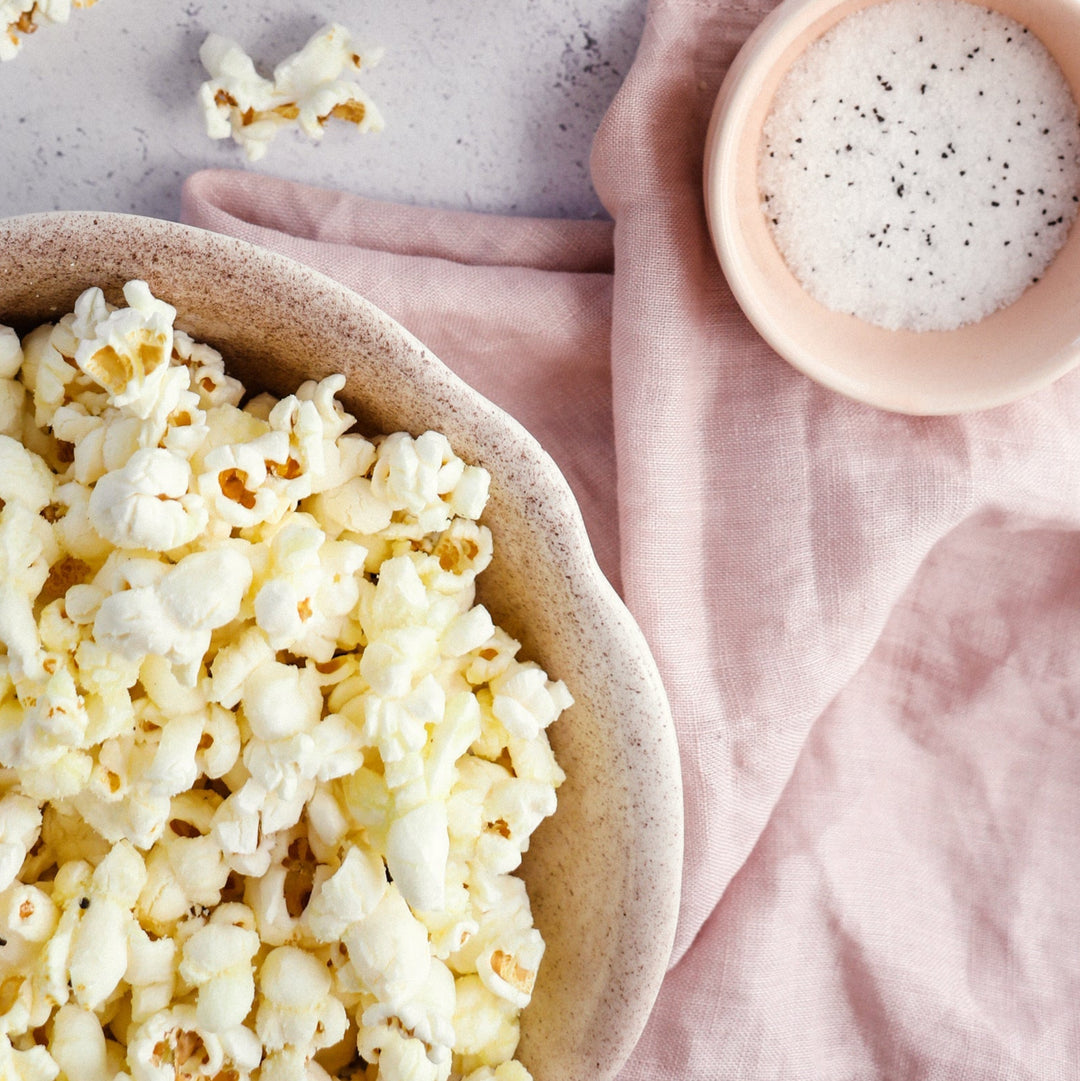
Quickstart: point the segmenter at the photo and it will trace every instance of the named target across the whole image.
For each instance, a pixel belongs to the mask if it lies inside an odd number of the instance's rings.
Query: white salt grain
[[[1065,240],[1077,212],[1080,187],[1080,119],[1065,79],[1044,45],[1021,24],[963,0],[890,0],[848,16],[806,50],[781,82],[764,128],[758,176],[763,207],[780,252],[802,286],[823,305],[890,329],[945,330],[976,321],[1016,299],[1043,272]]]

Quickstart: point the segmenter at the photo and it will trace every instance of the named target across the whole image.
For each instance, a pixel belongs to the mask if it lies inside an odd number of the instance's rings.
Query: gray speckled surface
[[[0,133],[4,168],[0,170],[0,216],[56,209],[114,210],[175,219],[183,177],[203,166],[236,167],[408,203],[529,215],[587,217],[604,215],[589,178],[588,160],[594,132],[633,58],[643,25],[645,0],[321,0],[320,4],[284,0],[101,0],[90,10],[74,11],[67,26],[46,25],[28,39],[18,58],[0,65]],[[233,143],[208,140],[194,98],[204,74],[197,48],[211,30],[236,39],[266,71],[330,20],[345,24],[361,44],[384,46],[383,62],[358,77],[386,117],[385,132],[363,136],[344,124],[332,124],[319,145],[292,131],[278,136],[265,160],[251,166]]]

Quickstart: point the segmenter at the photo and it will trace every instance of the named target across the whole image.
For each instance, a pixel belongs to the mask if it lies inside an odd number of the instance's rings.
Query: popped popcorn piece
[[[426,1046],[421,1040],[411,1036],[392,1025],[365,1026],[358,1038],[358,1049],[365,1061],[377,1063],[379,1081],[444,1081],[449,1075],[449,1060],[444,1069],[429,1060]]]
[[[495,716],[511,734],[523,739],[532,739],[572,703],[564,683],[550,681],[545,672],[532,662],[526,662],[505,673],[501,674],[491,681],[492,707]]]
[[[350,925],[364,919],[371,914],[380,903],[387,888],[386,869],[381,859],[373,852],[358,845],[352,845],[339,866],[331,875],[314,884],[312,895],[301,917],[302,926],[320,943],[332,943],[340,939]]]
[[[14,378],[0,378],[0,433],[15,438],[20,437],[26,421],[27,405],[27,394],[23,384]]]
[[[56,485],[55,476],[44,461],[17,441],[7,436],[0,436],[0,498],[5,503],[17,503],[34,513],[40,513],[52,500]]]
[[[397,1006],[406,1004],[420,995],[427,982],[432,960],[429,950],[426,929],[413,914],[395,884],[391,883],[377,906],[366,918],[350,926],[342,937],[348,949],[349,964],[370,991],[381,1001]]]
[[[258,740],[269,742],[283,739],[311,729],[318,723],[322,710],[323,702],[317,679],[311,671],[271,660],[263,663],[251,673],[245,682],[241,705],[253,736]]]
[[[58,917],[56,906],[48,894],[32,884],[16,883],[0,894],[0,925],[4,930],[4,936],[10,947],[13,938],[17,940],[15,948],[4,947],[0,962],[6,967],[16,967],[19,961],[32,954],[33,950],[18,950],[18,943],[31,946],[40,944],[51,937],[56,928]]]
[[[175,355],[184,362],[191,372],[190,383],[199,400],[199,406],[204,410],[223,405],[238,406],[243,397],[244,389],[240,381],[225,373],[223,356],[207,344],[198,342],[182,330],[174,327],[173,346]]]
[[[523,930],[512,930],[498,942],[488,945],[477,960],[477,973],[488,990],[502,998],[518,1009],[523,1009],[530,1001],[538,969],[545,950],[543,939],[535,928],[530,927]]]
[[[511,1060],[499,1064],[497,1067],[483,1066],[469,1073],[463,1081],[532,1081],[532,1077],[528,1070],[519,1062],[515,1060]]]
[[[132,1022],[137,1024],[168,1007],[174,996],[176,982],[175,963],[177,944],[171,937],[153,937],[136,921],[128,925],[128,965],[123,978],[131,987],[130,1013]]]
[[[200,58],[210,78],[199,87],[198,97],[209,137],[216,139],[231,138],[244,148],[248,160],[257,161],[265,155],[269,144],[282,127],[294,125],[315,140],[321,139],[326,124],[332,116],[352,123],[362,132],[382,131],[383,119],[372,101],[353,80],[341,78],[346,70],[359,71],[363,65],[372,65],[380,58],[380,52],[359,53],[346,29],[333,23],[313,36],[303,48],[277,65],[270,80],[258,74],[252,61],[236,42],[211,33],[200,48]]]
[[[101,1006],[118,985],[128,966],[128,928],[134,919],[132,911],[146,878],[146,871],[141,855],[127,842],[119,842],[93,871],[84,906],[80,901],[81,918],[73,931],[68,969],[73,993],[78,1003],[93,1011]]]
[[[216,794],[191,792],[174,798],[167,812],[167,822],[146,858],[147,878],[136,903],[140,922],[155,934],[166,935],[174,933],[179,922],[194,910],[213,907],[219,904],[230,873],[224,852],[211,832],[214,802],[221,799]]]
[[[226,907],[215,912],[210,922],[195,932],[185,941],[178,971],[181,978],[197,988],[196,1020],[204,1030],[214,1033],[225,1032],[241,1024],[251,1009],[255,994],[253,958],[260,948],[260,938],[254,930],[237,921],[237,915]]]
[[[30,332],[22,339],[23,361],[20,372],[21,380],[34,405],[34,423],[39,430],[47,427],[56,411],[69,395],[69,386],[76,384],[80,373],[74,362],[73,353],[70,358],[61,353],[53,343],[54,337],[59,329],[59,325],[43,324]]]
[[[487,498],[487,473],[460,460],[440,434],[361,437],[338,399],[344,376],[303,383],[293,395],[245,397],[217,352],[173,327],[175,310],[132,281],[119,308],[89,289],[71,312],[19,339],[0,330],[0,669],[0,1074],[136,1081],[181,1077],[194,1081],[330,1081],[362,1057],[383,1081],[475,1076],[476,1081],[529,1081],[513,1061],[519,1011],[530,1001],[544,947],[516,869],[563,779],[545,730],[571,700],[476,603],[475,580],[491,559],[491,532],[476,520]],[[286,73],[300,96],[317,93],[301,66]],[[226,63],[241,82],[251,74],[234,54]]]
[[[454,975],[446,965],[437,960],[432,960],[424,983],[417,994],[409,1000],[396,1003],[381,1001],[365,1009],[360,1018],[362,1028],[357,1043],[377,1044],[378,1037],[371,1030],[385,1027],[402,1032],[419,1043],[430,1063],[449,1065],[455,1034],[453,1024],[456,996]]]
[[[111,406],[127,406],[136,417],[145,418],[156,403],[157,393],[168,371],[173,339],[172,325],[176,312],[172,306],[152,296],[147,283],[135,280],[125,284],[123,292],[128,307],[114,309],[106,301],[100,289],[90,288],[82,294],[76,304],[72,330],[78,341],[74,359],[79,368],[107,391]]]
[[[259,1081],[334,1081],[333,1077],[317,1062],[307,1056],[303,1049],[295,1048],[284,1048],[265,1057],[260,1068]]]
[[[362,546],[346,541],[328,541],[325,534],[308,515],[299,513],[291,516],[270,542],[270,563],[254,602],[255,619],[275,650],[281,649],[322,662],[329,661],[343,635],[346,621],[359,600],[358,572],[363,569],[366,553]]]
[[[519,1028],[516,1010],[509,1002],[489,991],[477,975],[463,975],[455,981],[456,1005],[453,1020],[455,1039],[455,1061],[459,1063],[461,1073],[467,1074],[482,1066],[496,1067],[512,1058],[518,1042]]]
[[[13,380],[18,373],[23,361],[22,347],[18,335],[13,328],[0,324],[0,378]],[[12,0],[6,0],[10,4]]]
[[[108,595],[102,602],[94,619],[93,629],[96,640],[122,657],[139,660],[148,654],[160,654],[172,663],[183,681],[193,683],[210,643],[211,631],[228,623],[236,617],[252,575],[251,566],[235,548],[221,547],[192,553],[167,570],[151,585],[142,585]]]
[[[192,476],[189,462],[163,448],[154,447],[138,449],[121,468],[106,473],[98,479],[90,496],[88,506],[90,522],[102,537],[117,547],[166,551],[191,543],[208,525],[208,513],[201,497],[188,491]]]
[[[78,1077],[82,1081],[114,1081],[115,1071],[110,1072],[106,1047],[106,1039],[100,1020],[90,1011],[68,1002],[58,1010],[53,1019],[53,1032],[48,1044],[48,1050],[60,1071],[70,1078]]]
[[[428,801],[411,808],[393,820],[388,833],[387,846],[387,866],[392,878],[411,907],[422,910],[437,910],[443,907],[445,900],[445,878],[449,847],[447,828],[447,810],[444,801]]]
[[[211,699],[229,710],[240,702],[246,682],[251,674],[262,664],[275,659],[275,651],[271,649],[264,634],[256,627],[248,627],[218,651],[211,667]]]
[[[362,131],[376,131],[382,128],[382,119],[366,94],[354,83],[340,77],[346,69],[359,71],[364,64],[371,65],[381,57],[377,51],[363,57],[353,45],[350,34],[343,26],[332,24],[313,36],[299,52],[283,60],[273,71],[276,92],[295,104],[297,111],[296,120],[301,129],[314,139],[320,138],[325,124],[331,116],[353,123]]]
[[[261,1049],[254,1034],[242,1026],[223,1035],[208,1032],[198,1024],[195,1007],[187,1004],[177,1004],[152,1016],[137,1026],[129,1039],[127,1047],[127,1062],[133,1081],[210,1081],[229,1072],[240,1081],[248,1081],[251,1071],[257,1067],[261,1058]]]
[[[376,463],[371,477],[374,493],[415,522],[419,535],[440,531],[448,527],[454,514],[474,518],[479,516],[486,502],[488,493],[487,472],[475,466],[468,466],[454,454],[446,437],[439,433],[428,431],[415,439],[406,433],[394,433],[378,442]]]
[[[45,1047],[35,1046],[27,1050],[19,1050],[14,1048],[8,1035],[0,1033],[0,1077],[12,1081],[54,1081],[59,1072],[59,1067]],[[0,59],[5,58],[0,51]]]
[[[5,503],[0,513],[0,642],[6,646],[14,678],[39,678],[43,673],[41,651],[32,605],[47,580],[51,565],[57,561],[59,553],[52,527],[30,506],[13,500]]]
[[[86,8],[92,6],[97,0],[0,0],[0,62],[13,59],[21,50],[24,37],[35,32],[42,23],[67,23],[71,8]]]
[[[0,891],[7,889],[15,879],[30,848],[37,841],[42,825],[42,814],[36,802],[18,793],[7,793],[0,801]]]
[[[288,438],[281,432],[265,432],[252,441],[213,447],[205,456],[197,481],[198,491],[216,517],[236,528],[247,528],[267,522],[278,522],[290,508],[293,503],[286,488],[277,481],[274,466],[288,460]]]
[[[331,978],[326,966],[311,954],[294,946],[279,946],[267,955],[259,969],[258,984],[261,1000],[256,1013],[255,1026],[260,1040],[267,1051],[279,1051],[286,1047],[319,1048],[334,1045],[343,1035],[348,1024],[343,1006],[331,993]]]

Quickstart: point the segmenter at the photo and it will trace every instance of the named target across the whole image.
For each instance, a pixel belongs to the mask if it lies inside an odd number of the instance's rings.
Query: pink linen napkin
[[[707,239],[700,184],[704,130],[726,65],[772,4],[765,0],[652,0],[639,53],[595,140],[592,176],[614,223],[513,219],[394,206],[233,172],[197,173],[184,188],[184,219],[278,249],[339,278],[399,319],[466,379],[525,423],[560,464],[579,498],[600,560],[649,638],[671,699],[682,755],[686,796],[686,859],[680,923],[671,968],[643,1037],[621,1076],[623,1080],[1060,1079],[1080,1077],[1080,426],[1080,373],[1014,406],[956,418],[920,419],[884,413],[841,398],[795,373],[758,339],[732,299]]]

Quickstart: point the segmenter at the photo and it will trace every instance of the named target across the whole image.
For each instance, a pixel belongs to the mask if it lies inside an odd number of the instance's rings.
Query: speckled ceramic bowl
[[[743,311],[772,347],[800,371],[834,390],[885,409],[912,414],[953,414],[1000,405],[1045,387],[1080,362],[1080,229],[1076,228],[1040,280],[1013,303],[976,322],[952,331],[891,331],[825,308],[804,291],[780,255],[761,209],[757,175],[761,130],[782,77],[808,45],[846,16],[880,0],[783,0],[760,24],[735,59],[718,95],[706,141],[704,190],[711,233],[728,282]],[[1028,27],[1048,47],[1080,102],[1080,4],[1073,0],[979,0],[980,6],[996,10]]]
[[[178,310],[177,325],[222,350],[231,371],[250,386],[288,393],[303,379],[343,371],[349,378],[345,401],[368,432],[441,430],[462,456],[485,466],[492,474],[491,499],[485,517],[495,536],[495,560],[482,577],[481,599],[531,656],[570,686],[577,704],[551,728],[551,740],[567,776],[556,814],[538,829],[522,870],[548,947],[532,1003],[523,1015],[520,1056],[538,1081],[602,1080],[614,1076],[640,1035],[669,959],[678,904],[682,856],[682,800],[678,754],[666,698],[645,640],[594,561],[576,503],[556,466],[519,425],[463,384],[403,328],[357,295],[298,264],[233,239],[158,220],[111,214],[61,213],[0,220],[0,322],[23,329],[66,313],[85,286],[101,285],[112,300],[125,280],[141,278]]]

